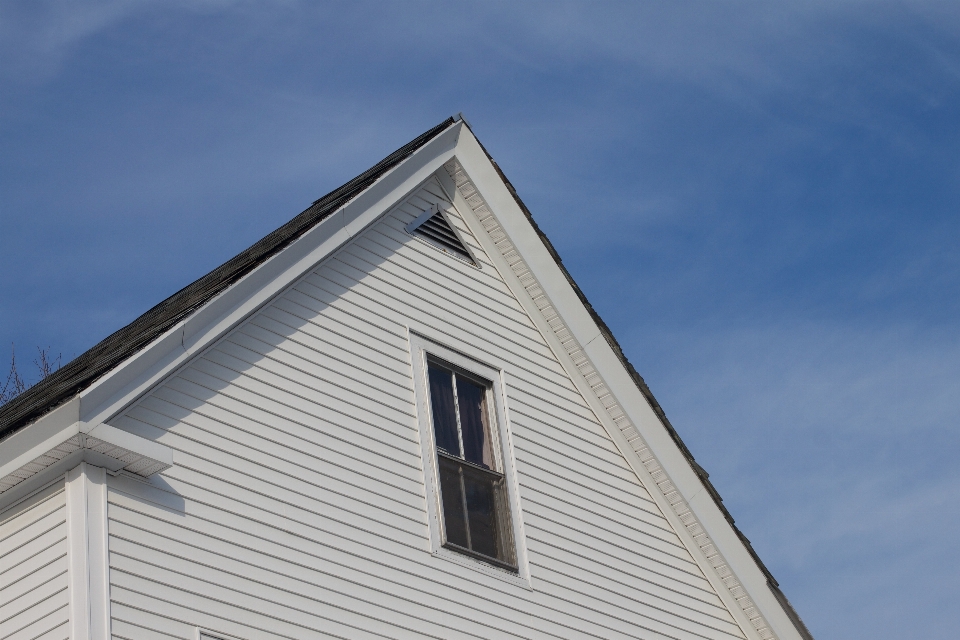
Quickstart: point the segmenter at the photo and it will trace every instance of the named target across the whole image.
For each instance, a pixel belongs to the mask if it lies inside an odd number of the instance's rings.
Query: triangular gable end
[[[473,238],[489,258],[549,344],[577,388],[698,563],[748,638],[810,638],[809,634],[719,502],[714,491],[603,324],[586,301],[506,179],[463,121],[449,121],[440,125],[323,200],[324,213],[302,221],[290,238],[273,239],[270,250],[257,252],[241,266],[225,270],[232,262],[212,272],[82,356],[101,366],[97,378],[86,377],[82,385],[64,375],[32,393],[15,407],[0,411],[0,437],[8,436],[24,424],[3,419],[21,420],[28,410],[34,417],[64,401],[68,386],[91,408],[77,408],[79,429],[93,429],[132,403],[194,355],[209,346],[321,260],[359,234],[426,178],[437,175]],[[405,231],[462,260],[475,264],[468,248],[436,205],[411,222]],[[152,336],[153,342],[107,360],[103,344],[134,327],[133,337]],[[184,299],[174,314],[168,309],[151,329],[148,316],[179,296]],[[192,299],[182,294],[197,287]]]

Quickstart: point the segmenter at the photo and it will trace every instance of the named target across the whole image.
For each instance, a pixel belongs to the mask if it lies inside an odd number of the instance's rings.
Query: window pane
[[[463,438],[464,458],[469,461],[489,469],[494,469],[495,465],[492,452],[485,405],[486,389],[457,375],[457,396],[460,414],[460,424]]]
[[[513,563],[512,552],[506,542],[506,522],[500,522],[507,519],[503,494],[503,478],[496,475],[463,466],[463,479],[467,505],[471,550],[508,563]]]
[[[428,369],[432,415],[437,447],[455,456],[460,457],[460,448],[456,420],[451,372],[432,365]]]
[[[438,456],[441,497],[443,509],[443,518],[447,541],[464,548],[469,548],[465,518],[459,464],[442,456]]]

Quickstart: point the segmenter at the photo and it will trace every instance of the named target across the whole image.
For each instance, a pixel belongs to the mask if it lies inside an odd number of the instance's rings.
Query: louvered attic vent
[[[439,249],[471,264],[476,264],[462,242],[441,211],[437,204],[432,207],[409,224],[406,228],[407,232],[419,237],[425,240]]]

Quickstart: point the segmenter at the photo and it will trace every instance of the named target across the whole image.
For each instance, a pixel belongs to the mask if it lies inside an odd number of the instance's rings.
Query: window
[[[495,421],[489,406],[491,383],[458,370],[449,364],[428,356],[428,372],[431,420],[435,439],[445,546],[474,555],[505,568],[516,567],[506,488],[493,432]]]
[[[414,372],[432,554],[438,558],[451,561],[531,590],[516,476],[505,401],[503,370],[428,340],[413,332],[409,333]]]

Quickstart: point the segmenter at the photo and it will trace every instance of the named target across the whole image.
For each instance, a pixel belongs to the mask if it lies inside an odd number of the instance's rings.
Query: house
[[[167,299],[0,410],[0,636],[8,640],[390,638],[810,639],[810,635],[727,511],[651,393],[565,269],[512,187],[461,117],[443,122],[335,191],[236,257]]]

